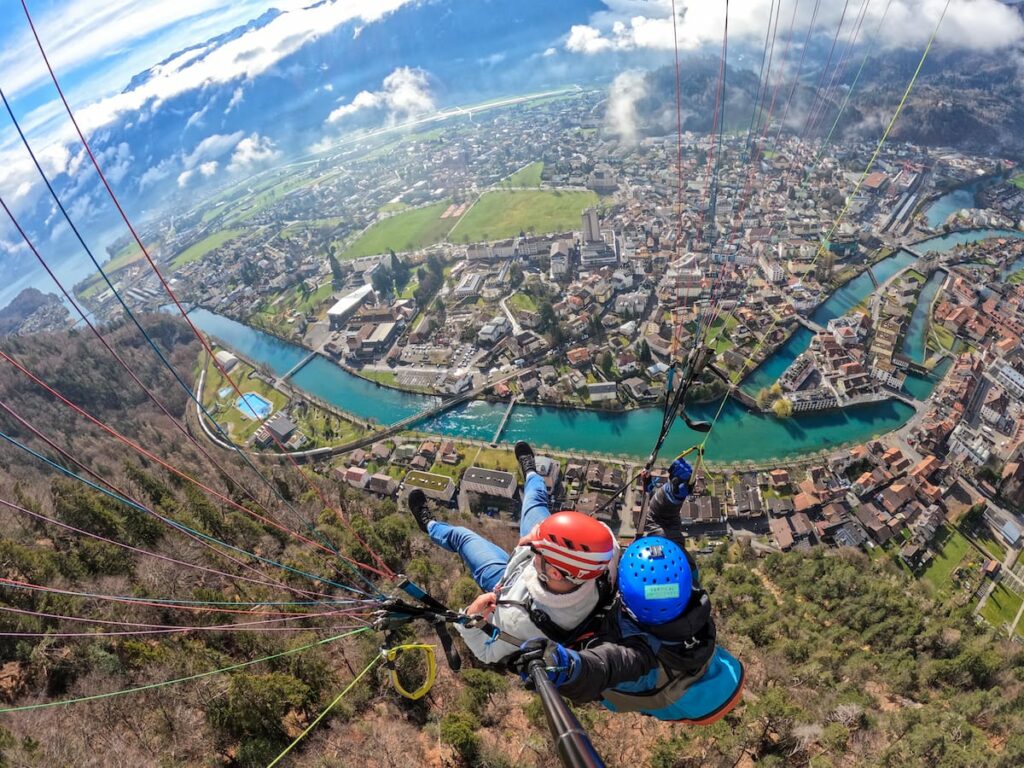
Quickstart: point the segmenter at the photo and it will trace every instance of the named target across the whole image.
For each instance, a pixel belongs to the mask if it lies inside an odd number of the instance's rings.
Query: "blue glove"
[[[511,661],[511,665],[520,675],[523,680],[528,682],[530,678],[529,668],[531,663],[538,660],[544,664],[549,680],[557,687],[575,681],[581,672],[581,659],[578,653],[547,638],[534,638],[523,643],[518,653]]]
[[[689,483],[693,473],[693,468],[685,459],[677,458],[669,468],[669,479],[667,484],[661,479],[653,478],[647,488],[648,494],[652,496],[660,487],[664,485],[663,493],[668,504],[676,506],[681,504],[689,496]]]
[[[680,504],[686,499],[689,494],[689,483],[693,474],[693,468],[685,459],[677,458],[670,466],[669,470],[670,478],[670,482],[669,487],[665,489],[667,500],[671,503]]]

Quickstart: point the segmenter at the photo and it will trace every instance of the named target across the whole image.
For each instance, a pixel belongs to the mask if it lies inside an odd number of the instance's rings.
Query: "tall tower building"
[[[584,243],[596,243],[602,241],[598,212],[596,208],[587,208],[582,215],[582,234]]]

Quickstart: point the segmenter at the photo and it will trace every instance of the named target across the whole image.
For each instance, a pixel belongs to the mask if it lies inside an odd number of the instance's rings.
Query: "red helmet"
[[[610,529],[604,524],[592,517],[575,511],[563,511],[551,515],[542,521],[536,529],[536,535],[531,544],[533,550],[544,558],[547,562],[565,573],[574,581],[583,581],[595,579],[607,572],[614,554],[614,538]]]

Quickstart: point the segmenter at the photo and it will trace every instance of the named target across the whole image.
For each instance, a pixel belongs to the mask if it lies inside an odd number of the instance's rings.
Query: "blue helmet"
[[[677,618],[689,603],[693,586],[690,564],[682,548],[674,542],[660,536],[649,536],[635,540],[622,554],[618,571],[618,586],[625,607],[640,623],[653,624],[662,624]]]

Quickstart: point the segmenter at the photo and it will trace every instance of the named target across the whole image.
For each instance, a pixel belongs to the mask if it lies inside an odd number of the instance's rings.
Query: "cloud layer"
[[[566,36],[565,47],[570,52],[587,55],[648,49],[668,51],[673,50],[672,0],[604,0],[608,9],[594,15],[586,25],[573,25]],[[936,40],[941,47],[986,50],[1002,48],[1024,41],[1024,21],[1018,13],[997,0],[952,0]],[[869,4],[865,17],[865,29],[875,30],[885,12],[885,20],[874,43],[888,49],[923,47],[945,7],[945,0],[892,0],[891,4],[877,0]],[[721,42],[725,21],[725,5],[701,0],[678,0],[676,34],[680,48],[688,50]],[[731,39],[744,39],[752,42],[763,41],[772,5],[771,0],[737,0],[730,4],[729,35]],[[833,37],[843,14],[844,0],[822,0],[820,4],[804,2],[797,7],[794,37],[802,37],[811,21],[814,8],[819,8],[814,23],[815,33]],[[782,40],[793,16],[794,0],[783,0],[778,34]],[[841,33],[844,39],[852,29],[856,14],[848,8]]]
[[[391,124],[414,118],[435,110],[436,106],[431,94],[427,73],[420,69],[402,67],[396,69],[383,80],[381,91],[362,91],[355,96],[350,103],[340,106],[332,111],[327,119],[327,123],[336,123],[357,114],[368,111],[385,112],[387,120]]]

